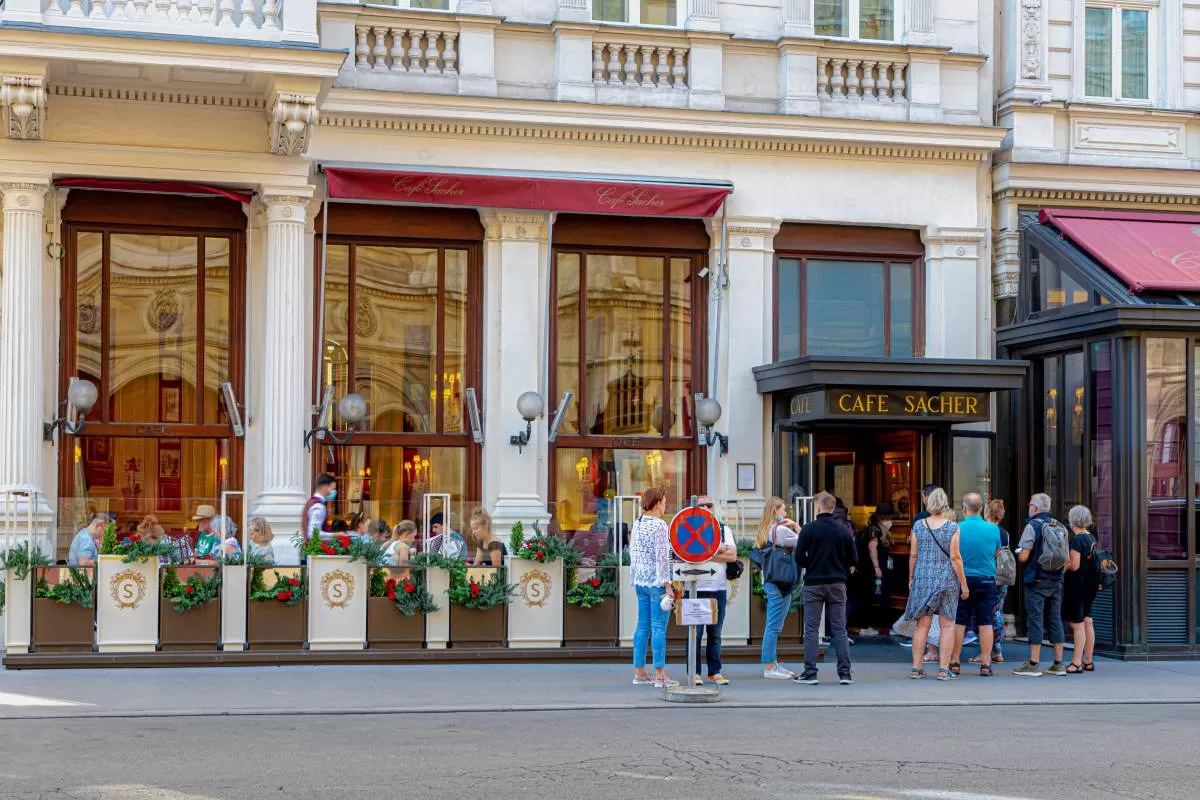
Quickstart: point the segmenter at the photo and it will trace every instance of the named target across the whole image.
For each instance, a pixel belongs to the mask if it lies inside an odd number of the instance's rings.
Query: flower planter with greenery
[[[151,542],[136,534],[117,542],[114,523],[109,523],[101,543],[96,580],[96,633],[97,649],[101,652],[153,652],[158,646],[160,593],[158,588],[160,558],[170,558],[174,549],[166,542]]]
[[[766,596],[762,584],[760,571],[755,567],[747,571],[751,573],[753,599],[750,603],[750,645],[761,645],[766,617]],[[800,645],[803,636],[802,585],[798,585],[793,593],[791,605],[779,636],[779,645]]]
[[[617,641],[618,604],[617,597],[620,572],[615,555],[609,555],[599,561],[593,569],[587,570],[581,567],[571,568],[567,574],[566,605],[564,611],[564,641],[566,647],[613,647]]]
[[[619,569],[618,590],[618,618],[619,646],[625,648],[632,648],[632,642],[637,623],[638,603],[636,592],[631,582],[630,571],[630,557],[627,549],[622,554],[621,565]]]
[[[450,617],[450,642],[452,648],[492,648],[505,646],[506,614],[510,598],[517,590],[517,585],[505,583],[505,568],[475,568],[469,577],[467,567],[461,564],[451,571],[451,582],[447,594],[451,604]]]
[[[751,565],[749,561],[749,552],[754,546],[753,539],[739,539],[737,542],[738,556],[743,566],[742,576],[737,580],[727,583],[726,615],[722,631],[722,643],[731,646],[743,646],[748,644],[751,630],[750,622],[752,591]]]
[[[465,568],[462,562],[438,554],[416,553],[409,560],[414,570],[422,570],[425,588],[437,609],[424,612],[425,630],[425,648],[430,649],[446,649],[450,643],[450,606],[449,591],[456,571],[461,570],[465,576]]]
[[[35,585],[32,619],[32,643],[34,652],[92,652],[95,612],[95,589],[93,579],[93,568],[42,567],[34,569]]]
[[[161,573],[161,598],[159,614],[159,632],[160,648],[164,651],[202,651],[216,650],[220,644],[222,573],[220,567],[184,567],[166,566]]]
[[[222,650],[236,652],[244,650],[246,646],[248,615],[249,573],[252,568],[269,566],[267,560],[251,554],[248,559],[244,559],[241,552],[223,558],[221,563],[220,644]]]
[[[25,653],[29,651],[32,627],[33,589],[32,568],[50,564],[50,560],[40,549],[27,543],[0,552],[0,611],[4,616],[4,648],[6,653]]]
[[[535,648],[556,648],[562,646],[564,635],[564,568],[571,568],[579,562],[579,552],[569,543],[563,542],[555,536],[542,533],[537,523],[533,523],[533,535],[527,538],[522,523],[516,522],[510,537],[509,577],[518,590],[508,610],[508,643],[510,647]]]
[[[302,567],[272,567],[252,566],[249,584],[249,601],[247,611],[247,650],[304,650],[306,636],[305,602],[307,590]]]
[[[383,549],[380,543],[341,533],[322,540],[316,530],[303,545],[302,551],[307,558],[308,582],[311,592],[308,608],[308,646],[310,650],[359,650],[365,648],[367,640],[368,565],[382,560]]]
[[[424,646],[426,615],[437,611],[438,607],[425,585],[424,569],[376,567],[371,570],[370,595],[367,602],[367,640],[369,649],[420,649]]]

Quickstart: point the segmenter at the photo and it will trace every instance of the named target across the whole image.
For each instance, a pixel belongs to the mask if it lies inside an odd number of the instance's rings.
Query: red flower
[[[194,593],[195,589],[192,585],[187,585],[184,590],[186,595],[190,595]]]
[[[470,595],[472,599],[478,599],[480,592],[480,586],[472,581],[470,584]]]
[[[597,578],[593,577],[589,582],[592,587],[598,589],[601,585],[601,581]]]
[[[134,542],[140,542],[142,538],[140,534],[133,534],[131,538],[132,538]]]
[[[283,591],[278,593],[277,598],[281,601],[285,601],[289,600],[293,597],[293,593],[290,591]]]
[[[388,579],[385,584],[386,588],[389,590],[394,590],[397,585],[397,579]]]
[[[391,600],[396,600],[396,593],[394,588],[387,591],[387,598]]]
[[[302,582],[296,578],[290,578],[287,583],[292,586],[299,586]]]
[[[345,549],[349,549],[351,540],[349,536],[344,534],[337,537],[338,544]]]
[[[545,554],[543,551],[539,551],[536,553],[536,557],[538,561],[544,561],[545,559]]]
[[[415,592],[416,588],[414,584],[410,583],[406,583],[404,587],[404,593],[411,593]]]

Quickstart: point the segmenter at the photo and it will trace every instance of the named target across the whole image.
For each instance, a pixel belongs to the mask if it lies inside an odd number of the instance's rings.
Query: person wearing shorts
[[[1069,558],[1064,579],[1064,588],[1061,618],[1070,626],[1074,647],[1071,663],[1066,666],[1067,675],[1073,675],[1094,670],[1093,657],[1095,645],[1095,635],[1092,617],[1092,607],[1100,588],[1100,578],[1096,570],[1093,556],[1097,541],[1088,529],[1093,523],[1092,514],[1087,507],[1081,505],[1070,508],[1068,519],[1071,529],[1069,544]]]
[[[995,577],[996,554],[1002,547],[999,527],[982,517],[984,502],[978,493],[966,493],[962,501],[963,518],[959,525],[959,545],[969,595],[959,602],[956,613],[954,654],[951,664],[952,673],[960,671],[961,653],[967,628],[974,621],[978,629],[980,649],[980,676],[992,676],[991,659],[994,634],[993,621],[997,592]]]

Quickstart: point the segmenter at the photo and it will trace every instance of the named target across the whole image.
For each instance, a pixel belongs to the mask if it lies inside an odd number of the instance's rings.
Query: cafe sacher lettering
[[[957,422],[986,421],[990,413],[990,398],[987,392],[910,390],[904,389],[830,388],[823,391],[809,392],[793,396],[790,400],[791,417],[796,421],[841,417],[902,420],[915,418],[936,419]]]

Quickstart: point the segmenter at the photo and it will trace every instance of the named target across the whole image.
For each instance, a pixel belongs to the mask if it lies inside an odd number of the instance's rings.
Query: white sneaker
[[[861,637],[868,636],[872,637],[880,635],[879,634],[878,630],[868,627],[869,628],[864,628],[859,631],[859,636]]]
[[[696,675],[692,678],[694,686],[703,686],[703,680],[700,675]]]
[[[793,673],[777,666],[773,668],[765,670],[763,674],[764,679],[789,680],[793,678]]]
[[[783,662],[777,662],[777,669],[780,669],[787,673],[793,677],[799,674],[787,667]]]

